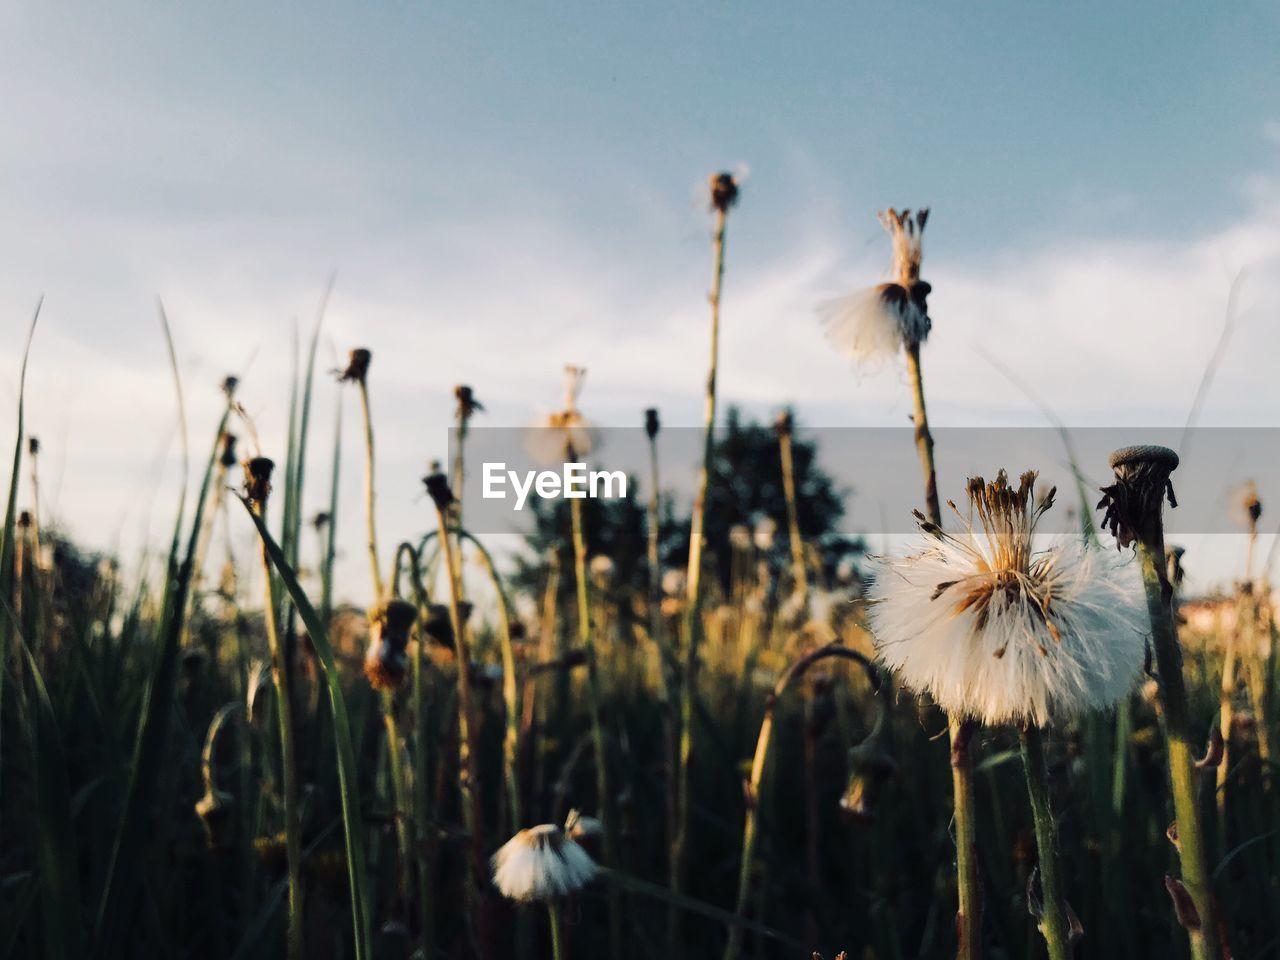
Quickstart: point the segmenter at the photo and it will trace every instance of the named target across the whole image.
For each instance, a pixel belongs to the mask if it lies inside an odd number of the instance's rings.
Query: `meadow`
[[[418,529],[377,529],[377,342],[354,348],[337,378],[318,368],[319,322],[296,361],[287,449],[265,451],[228,375],[221,422],[192,425],[190,491],[173,521],[161,576],[83,549],[39,521],[40,450],[19,409],[0,564],[0,958],[558,958],[830,957],[867,958],[1264,957],[1280,951],[1280,788],[1274,777],[1276,626],[1263,558],[1255,555],[1262,507],[1254,493],[1241,501],[1246,577],[1230,595],[1190,603],[1181,593],[1183,553],[1165,543],[1161,514],[1175,495],[1177,454],[1163,447],[1129,447],[1088,472],[1115,472],[1105,490],[1037,488],[1033,464],[997,463],[963,489],[938,490],[926,401],[929,312],[921,266],[928,211],[885,211],[893,278],[821,309],[831,343],[857,365],[888,361],[904,368],[920,462],[917,546],[883,559],[835,531],[840,508],[815,444],[788,410],[767,426],[726,417],[716,394],[721,290],[738,181],[717,173],[707,187],[711,223],[708,378],[703,457],[687,515],[663,497],[660,410],[636,410],[653,450],[650,470],[619,505],[573,500],[539,508],[537,530],[515,563],[467,529],[467,432],[482,414],[483,384],[457,386],[453,456],[427,472]],[[529,428],[548,465],[590,458],[600,435],[585,412],[584,371],[568,367],[562,410]],[[340,604],[333,573],[339,542],[366,555],[373,605]],[[362,410],[363,434],[343,437],[317,421],[313,400],[335,391]],[[339,515],[338,476],[345,457],[364,461],[364,515]],[[1078,533],[1049,544],[1035,530],[1044,512],[1071,508]],[[308,448],[331,448],[332,473],[307,474]],[[227,550],[231,528],[258,533],[251,555]],[[174,362],[176,395],[220,386],[184,383]],[[304,516],[318,489],[330,509]]]

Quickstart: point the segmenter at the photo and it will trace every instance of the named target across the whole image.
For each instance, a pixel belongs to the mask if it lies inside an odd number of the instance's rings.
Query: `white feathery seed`
[[[586,369],[568,365],[565,369],[565,396],[563,408],[546,415],[527,431],[525,441],[526,451],[537,464],[552,465],[568,462],[570,452],[578,462],[592,452],[599,440],[598,429],[577,410],[577,399],[586,375]]]
[[[881,559],[870,588],[870,621],[879,658],[913,690],[928,693],[951,715],[976,718],[988,724],[1045,724],[1064,720],[1088,711],[1112,708],[1131,688],[1145,658],[1145,601],[1136,567],[1130,558],[1089,546],[1081,540],[1058,540],[1037,551],[1035,525],[1052,503],[1054,491],[1034,502],[1034,473],[1024,474],[1018,487],[1010,486],[1003,470],[992,484],[975,477],[969,484],[971,509],[962,533],[946,533],[919,517],[926,540],[914,554]]]
[[[931,327],[929,316],[911,298],[885,296],[888,290],[896,291],[901,289],[898,284],[883,284],[828,301],[819,306],[818,313],[828,338],[836,350],[863,370],[872,372],[896,358],[906,343],[924,342]]]
[[[493,882],[503,895],[518,902],[545,901],[566,896],[580,889],[595,877],[598,868],[590,856],[557,825],[545,824],[520,831],[495,854],[492,860],[494,871]]]

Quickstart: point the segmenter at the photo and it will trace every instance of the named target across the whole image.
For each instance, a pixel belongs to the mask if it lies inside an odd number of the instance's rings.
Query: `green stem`
[[[557,900],[548,900],[547,904],[552,952],[552,960],[564,960],[564,949],[560,916],[560,908]]]
[[[690,764],[693,750],[692,733],[696,678],[704,520],[710,468],[714,450],[714,432],[717,392],[719,317],[725,258],[726,209],[718,209],[713,240],[713,283],[709,299],[711,310],[710,334],[711,342],[709,371],[706,384],[703,458],[698,478],[691,523],[685,606],[683,617],[684,664],[681,680],[680,735],[678,755],[676,827],[671,851],[670,886],[674,893],[682,893],[689,842],[691,800],[690,793]],[[679,956],[679,910],[673,905],[669,913],[668,952]]]
[[[1189,704],[1182,669],[1182,655],[1174,622],[1171,601],[1172,589],[1167,581],[1163,532],[1157,529],[1150,537],[1137,541],[1161,690],[1169,769],[1177,828],[1183,883],[1193,900],[1200,919],[1199,930],[1188,930],[1194,960],[1221,960],[1205,836],[1199,804],[1190,727]]]
[[[264,577],[264,622],[273,669],[273,677],[277,691],[277,714],[280,728],[282,773],[289,903],[287,944],[288,960],[301,960],[304,954],[301,876],[301,826],[297,772],[297,749],[294,725],[291,664],[281,645],[276,619],[278,607],[275,601],[274,580],[270,553],[264,543],[262,550]],[[253,506],[254,513],[265,523],[265,503],[258,501]]]
[[[1045,939],[1050,960],[1069,960],[1072,953],[1070,925],[1063,896],[1060,867],[1057,854],[1057,829],[1050,806],[1047,769],[1041,732],[1038,727],[1030,726],[1020,730],[1020,737],[1024,769],[1032,812],[1038,854],[1040,880],[1043,897],[1043,917],[1039,926]]]
[[[608,744],[601,709],[597,654],[592,630],[586,564],[586,548],[582,515],[582,499],[572,499],[571,514],[577,595],[579,640],[586,657],[586,690],[594,753],[599,810],[602,827],[605,865],[620,869],[618,837],[613,795],[610,781]],[[615,960],[623,955],[621,893],[612,885],[608,892],[609,925],[611,953]]]
[[[382,697],[383,716],[387,742],[389,775],[391,782],[394,820],[398,846],[400,888],[399,893],[399,904],[407,911],[412,900],[412,870],[413,856],[409,821],[411,813],[406,782],[401,739],[395,708],[395,697],[391,691],[384,691]]]

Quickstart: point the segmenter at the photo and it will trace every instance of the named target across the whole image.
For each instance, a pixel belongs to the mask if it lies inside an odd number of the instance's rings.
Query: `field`
[[[838,533],[839,499],[796,410],[760,426],[719,409],[716,388],[721,295],[739,180],[723,173],[710,178],[709,335],[704,457],[688,513],[666,498],[658,457],[624,501],[564,500],[536,503],[537,527],[517,556],[498,553],[467,528],[467,433],[483,413],[484,383],[457,387],[453,456],[425,476],[419,528],[376,529],[378,342],[356,346],[336,379],[317,368],[318,323],[283,399],[291,410],[287,449],[264,450],[228,376],[222,422],[192,425],[189,488],[160,568],[88,552],[39,522],[40,451],[19,410],[0,565],[0,958],[580,958],[827,957],[871,958],[1266,957],[1280,949],[1280,785],[1274,777],[1276,624],[1257,542],[1261,503],[1244,494],[1239,542],[1248,576],[1230,595],[1184,598],[1178,552],[1165,546],[1161,517],[1178,476],[1172,450],[1139,447],[1113,456],[1114,486],[1057,492],[1079,531],[1050,546],[1034,530],[1055,497],[1019,472],[1036,464],[996,463],[967,489],[937,490],[926,400],[931,319],[920,265],[927,211],[883,213],[892,279],[823,309],[830,340],[856,364],[882,360],[904,367],[921,469],[900,480],[919,490],[918,543],[889,559]],[[590,459],[599,435],[584,413],[583,372],[569,368],[563,409],[529,429],[552,463]],[[368,555],[369,609],[339,603],[333,570],[337,548]],[[337,479],[344,457],[364,461],[366,513],[339,516]],[[338,438],[316,415],[336,390],[363,412],[364,433]],[[308,449],[331,444],[333,475],[305,472]],[[232,554],[230,530],[258,532],[255,550]],[[656,452],[661,412],[636,413]],[[218,388],[185,381],[174,362],[177,392]],[[303,516],[319,490],[331,508]]]

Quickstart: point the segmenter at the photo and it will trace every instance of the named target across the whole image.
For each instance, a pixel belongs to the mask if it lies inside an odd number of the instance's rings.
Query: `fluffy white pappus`
[[[1114,706],[1129,691],[1145,660],[1144,595],[1133,559],[1074,541],[1060,541],[1033,555],[1024,584],[1010,585],[1014,578],[1001,570],[986,532],[971,532],[934,539],[913,555],[882,560],[871,584],[870,621],[879,658],[913,690],[930,694],[950,715],[976,718],[988,724],[1046,724]]]
[[[863,368],[874,369],[893,360],[907,343],[922,343],[927,337],[932,324],[926,312],[898,283],[888,283],[829,301],[819,306],[818,314],[830,342],[844,356]]]
[[[503,895],[518,902],[545,901],[566,896],[582,888],[596,876],[596,864],[581,846],[567,837],[558,825],[545,824],[520,831],[495,854],[492,860],[494,871],[493,883]]]

